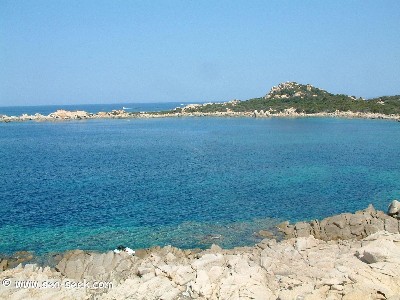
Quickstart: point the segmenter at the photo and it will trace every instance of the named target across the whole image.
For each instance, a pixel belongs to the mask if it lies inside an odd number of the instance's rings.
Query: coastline
[[[17,299],[69,298],[78,299],[233,299],[393,299],[400,294],[400,214],[393,216],[369,207],[353,214],[347,213],[309,222],[299,222],[295,224],[284,222],[278,226],[288,239],[279,242],[273,235],[253,246],[223,249],[213,244],[210,249],[181,249],[170,246],[137,249],[135,256],[122,253],[73,250],[55,254],[46,262],[37,263],[30,252],[21,253],[10,263],[0,260],[0,283],[10,279],[11,286],[5,287],[0,285],[0,298]],[[344,112],[309,114],[297,113],[292,109],[279,113],[259,111],[244,113],[227,112],[215,113],[186,112],[180,113],[128,113],[122,110],[105,113],[91,114],[81,111],[58,111],[47,116],[36,115],[32,116],[24,115],[5,122],[33,121],[56,122],[102,119],[127,119],[220,117],[233,118],[308,118],[317,117],[330,118],[388,119],[400,121],[400,115],[369,114]],[[112,286],[100,289],[67,287],[65,282],[95,282],[110,282]],[[16,286],[16,282],[28,280],[41,283],[54,282],[59,284],[52,289],[23,288]]]
[[[298,113],[293,107],[279,112],[266,111],[240,112],[229,111],[223,112],[191,112],[184,109],[180,112],[127,112],[123,110],[115,110],[108,112],[89,113],[85,111],[74,111],[58,110],[46,116],[39,114],[30,115],[24,114],[20,116],[14,116],[0,115],[0,122],[8,123],[11,122],[37,121],[37,122],[54,121],[81,120],[104,119],[139,119],[162,118],[197,117],[242,117],[265,118],[302,118],[325,117],[339,118],[356,119],[375,119],[392,120],[400,122],[400,115],[393,114],[389,115],[378,113],[370,113],[346,111],[322,112],[309,114],[305,113]]]
[[[300,222],[293,225],[284,222],[279,226],[288,239],[278,242],[270,237],[251,247],[239,247],[232,249],[223,249],[216,245],[206,250],[194,249],[184,250],[170,246],[136,250],[135,254],[109,252],[103,253],[75,250],[65,252],[55,258],[56,268],[44,267],[30,264],[22,265],[0,272],[0,298],[15,299],[27,298],[32,299],[41,299],[48,297],[55,299],[69,298],[82,299],[93,297],[97,299],[283,299],[394,299],[400,295],[400,202],[393,201],[387,214],[381,211],[376,211],[372,206],[360,211],[332,216],[320,221]],[[15,284],[25,280],[40,284],[52,282],[53,288],[22,287]],[[109,283],[99,289],[89,285],[94,282]],[[85,282],[84,288],[71,288],[71,283],[79,284]],[[326,235],[317,235],[316,227]],[[3,285],[8,279],[9,287]]]

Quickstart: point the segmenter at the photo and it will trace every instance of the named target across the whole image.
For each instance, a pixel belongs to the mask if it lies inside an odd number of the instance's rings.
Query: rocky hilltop
[[[354,214],[345,214],[325,219],[316,226],[311,223],[297,224],[293,227],[286,223],[283,227],[292,238],[279,242],[274,239],[265,239],[253,247],[243,247],[227,250],[214,245],[209,250],[183,250],[169,246],[142,250],[137,250],[134,256],[121,252],[94,253],[78,250],[66,252],[59,259],[55,268],[26,265],[6,270],[0,273],[0,299],[183,299],[325,299],[361,300],[368,299],[400,299],[400,202],[394,201],[391,205],[387,214],[376,210],[371,206]],[[37,283],[41,288],[25,288],[15,285],[24,280]],[[323,229],[323,234],[314,228]],[[94,287],[95,282],[103,284]],[[72,289],[70,283],[76,283]],[[44,281],[48,288],[43,288]]]
[[[272,87],[270,91],[264,98],[267,99],[285,99],[298,97],[302,99],[310,99],[321,96],[333,96],[333,94],[329,93],[323,89],[317,88],[309,84],[303,85],[305,84],[301,84],[294,82],[285,82],[281,83],[277,86]],[[352,96],[346,96],[350,100],[356,100],[356,97]],[[365,99],[360,98],[361,101]]]

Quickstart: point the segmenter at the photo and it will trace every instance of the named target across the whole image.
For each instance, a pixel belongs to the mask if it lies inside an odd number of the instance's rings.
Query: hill
[[[330,113],[337,111],[347,112],[346,111],[369,113],[378,113],[387,115],[394,114],[400,114],[400,95],[392,96],[385,96],[368,100],[343,94],[333,94],[308,84],[305,85],[294,82],[285,82],[271,88],[270,92],[263,97],[250,99],[245,101],[234,100],[229,102],[217,103],[207,103],[200,105],[190,105],[183,108],[178,108],[173,111],[190,113],[197,112],[203,113],[224,112],[241,112],[268,111],[272,114],[282,112],[286,109],[292,109],[296,112],[310,114],[323,112]]]

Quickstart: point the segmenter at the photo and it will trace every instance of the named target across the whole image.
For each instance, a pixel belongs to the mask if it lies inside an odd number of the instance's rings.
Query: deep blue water
[[[177,107],[188,104],[189,103],[169,102],[163,103],[127,103],[105,104],[93,104],[71,105],[58,105],[36,106],[0,106],[0,115],[17,116],[24,114],[32,115],[36,113],[39,113],[43,115],[47,115],[54,112],[59,109],[70,110],[70,111],[81,110],[86,111],[91,113],[104,112],[109,112],[113,110],[117,110],[124,109],[128,112],[151,111],[160,111],[173,109]]]
[[[58,251],[77,248],[86,249],[109,250],[120,244],[135,248],[169,244],[181,247],[204,247],[211,243],[207,235],[220,233],[221,239],[212,241],[227,247],[252,244],[257,240],[252,233],[261,229],[269,228],[281,220],[307,220],[365,208],[370,202],[380,209],[386,209],[390,200],[400,197],[400,122],[374,120],[353,120],[325,118],[279,119],[227,118],[170,118],[164,119],[100,120],[57,122],[30,122],[0,123],[0,252],[7,253],[19,250],[33,250],[39,252]]]

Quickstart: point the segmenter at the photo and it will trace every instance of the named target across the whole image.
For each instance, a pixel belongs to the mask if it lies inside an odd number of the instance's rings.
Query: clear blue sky
[[[81,103],[221,101],[257,97],[266,94],[271,87],[283,81],[293,81],[312,84],[332,92],[366,97],[400,94],[400,1],[338,1],[254,1],[186,1],[110,1],[70,0],[62,1],[0,0],[0,105],[73,104]]]

